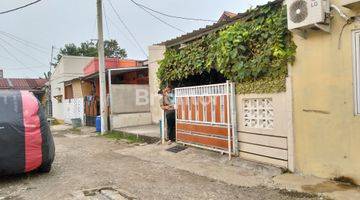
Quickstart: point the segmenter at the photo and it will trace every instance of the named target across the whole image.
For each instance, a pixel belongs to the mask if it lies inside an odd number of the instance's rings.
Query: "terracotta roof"
[[[39,90],[43,87],[44,87],[47,82],[47,80],[45,79],[30,79],[12,78],[0,78],[0,89],[4,89],[21,90],[28,90],[30,91]]]
[[[162,42],[156,45],[163,45],[167,47],[170,47],[185,43],[202,37],[209,34],[210,33],[217,31],[228,25],[234,24],[236,22],[241,20],[245,20],[247,19],[245,18],[249,16],[249,12],[244,12],[246,13],[239,13],[232,17],[227,20],[219,21],[211,25],[206,26],[205,28],[201,28],[180,36],[173,39]],[[275,0],[273,1],[272,1],[265,5],[278,4],[283,3],[284,0]],[[262,6],[257,6],[260,7]]]
[[[7,89],[11,87],[9,85],[7,79],[0,79],[0,88],[3,89]]]

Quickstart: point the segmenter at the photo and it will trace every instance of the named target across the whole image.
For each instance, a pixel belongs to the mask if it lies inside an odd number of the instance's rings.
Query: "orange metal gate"
[[[175,89],[176,105],[177,105],[176,114],[176,130],[177,142],[198,147],[217,151],[231,155],[235,151],[237,144],[237,138],[235,138],[235,126],[236,120],[234,119],[236,116],[234,98],[234,85],[229,83],[224,84],[210,85],[203,86],[180,88]]]

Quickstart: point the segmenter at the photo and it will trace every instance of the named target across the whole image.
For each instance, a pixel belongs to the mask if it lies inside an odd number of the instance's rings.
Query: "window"
[[[73,99],[74,98],[72,85],[69,85],[65,86],[65,99]]]
[[[353,32],[353,50],[354,68],[353,72],[354,74],[354,90],[355,108],[355,113],[356,115],[360,115],[360,30]]]

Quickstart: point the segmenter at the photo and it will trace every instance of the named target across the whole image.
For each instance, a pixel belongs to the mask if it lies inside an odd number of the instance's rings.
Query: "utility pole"
[[[99,70],[100,92],[100,101],[101,123],[101,134],[105,134],[108,129],[108,123],[107,104],[106,83],[105,61],[104,48],[103,27],[103,21],[102,0],[97,0],[97,14],[98,36],[98,48]]]
[[[52,93],[51,83],[52,73],[52,68],[54,65],[53,61],[54,53],[55,46],[53,45],[52,44],[51,55],[49,67],[48,80],[49,84],[48,89],[48,96],[47,109],[47,113],[48,117],[52,117],[52,101],[51,97]]]

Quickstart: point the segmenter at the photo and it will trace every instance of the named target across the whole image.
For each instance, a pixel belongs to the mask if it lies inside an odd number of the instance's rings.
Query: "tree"
[[[97,43],[93,43],[92,41],[87,41],[82,43],[81,42],[80,46],[76,46],[76,45],[72,43],[68,44],[65,44],[64,48],[61,48],[56,58],[58,63],[60,61],[61,57],[65,55],[74,56],[98,57],[98,54]],[[110,39],[112,40],[105,40],[104,43],[105,57],[112,58],[118,58],[122,59],[127,57],[127,54],[125,49],[121,48],[116,40]]]

